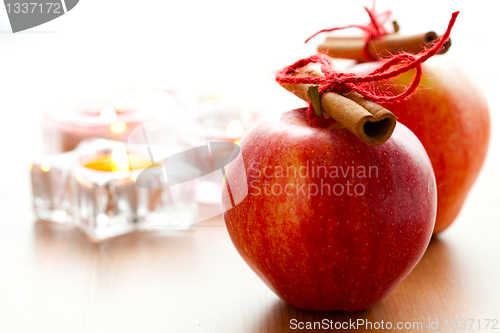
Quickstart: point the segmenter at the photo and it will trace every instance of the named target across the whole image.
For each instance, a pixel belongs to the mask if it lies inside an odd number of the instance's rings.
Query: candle
[[[113,171],[124,171],[144,169],[150,167],[159,166],[153,163],[149,160],[138,155],[129,154],[124,144],[118,141],[115,145],[111,154],[106,154],[84,164],[85,167],[91,169],[98,171],[112,172]]]
[[[157,105],[146,104],[136,93],[126,91],[110,92],[108,96],[90,98],[82,102],[50,110],[45,116],[43,124],[46,144],[46,152],[55,153],[71,151],[85,138],[104,138],[117,141],[127,142],[129,134],[142,123],[156,119],[155,115],[157,110],[163,107],[162,100],[153,99]]]
[[[260,116],[256,111],[249,109],[219,104],[200,107],[199,113],[180,122],[177,135],[180,141],[189,147],[195,147],[203,144],[209,141],[221,141],[238,143],[247,131],[259,120]]]
[[[82,230],[92,241],[98,241],[138,230],[165,229],[186,229],[196,222],[198,207],[194,198],[194,190],[183,186],[183,192],[179,194],[172,192],[166,183],[162,164],[152,164],[148,156],[144,155],[144,147],[137,145],[126,145],[121,142],[102,139],[83,141],[75,150],[64,153],[48,155],[34,161],[30,166],[31,170],[33,201],[35,214],[39,219],[66,224]],[[150,188],[139,187],[136,183],[137,176],[147,168],[148,181],[154,186]],[[197,174],[189,174],[190,170],[185,170],[181,176],[191,179],[196,178]]]
[[[227,104],[222,101],[214,99],[202,101],[198,107],[198,114],[180,124],[178,131],[179,141],[185,144],[186,148],[193,148],[205,145],[209,142],[230,142],[238,144],[246,132],[259,120],[260,116],[255,110],[244,107]],[[222,208],[221,204],[222,190],[222,182],[220,172],[215,172],[205,176],[198,182],[196,189],[196,198],[197,202],[203,204],[203,208],[207,212],[200,212],[205,218],[209,218],[220,213]],[[229,156],[235,147],[217,145],[217,151],[211,151],[211,155]],[[205,156],[202,162],[208,165],[212,163],[209,156]]]
[[[201,114],[200,113],[199,120],[204,134],[207,141],[220,141],[233,142],[237,143],[243,136],[256,122],[258,118],[258,114],[254,111],[246,109],[234,108],[225,107],[227,108],[208,110]]]

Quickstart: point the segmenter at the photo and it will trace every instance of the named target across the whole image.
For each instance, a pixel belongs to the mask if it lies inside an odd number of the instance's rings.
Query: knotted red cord
[[[422,75],[422,64],[431,57],[440,51],[444,44],[448,39],[459,12],[458,11],[453,13],[447,29],[439,41],[429,48],[416,55],[410,53],[402,52],[384,60],[381,66],[367,75],[360,75],[353,73],[348,73],[338,72],[334,70],[331,58],[323,54],[319,54],[300,60],[293,64],[279,71],[276,75],[276,81],[281,84],[310,84],[319,86],[319,92],[320,96],[328,91],[339,93],[357,92],[365,98],[374,102],[392,102],[401,100],[409,96],[414,93],[420,82]],[[411,84],[401,94],[393,96],[390,92],[384,94],[376,91],[371,84],[380,81],[396,77],[412,69],[416,69],[416,73]],[[329,127],[335,124],[335,120],[328,118],[320,118],[316,116],[310,102],[307,114],[310,123],[320,127]],[[322,72],[324,76],[305,76],[299,77],[295,76],[296,71],[311,63],[315,63],[320,64]],[[391,70],[396,64],[401,66]]]
[[[362,30],[365,34],[365,45],[363,49],[363,53],[365,57],[368,61],[374,61],[379,60],[373,58],[368,51],[369,45],[372,39],[381,37],[386,35],[389,33],[384,27],[385,23],[387,22],[390,17],[392,12],[388,11],[378,14],[375,13],[375,3],[373,3],[373,8],[371,9],[364,7],[368,14],[370,18],[371,22],[365,25],[349,25],[347,26],[321,30],[314,34],[305,41],[306,43],[314,37],[323,32],[328,32],[350,28],[357,28]]]

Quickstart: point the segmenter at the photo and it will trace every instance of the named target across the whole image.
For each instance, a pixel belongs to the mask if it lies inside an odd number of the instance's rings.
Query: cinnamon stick
[[[397,33],[387,35],[370,41],[367,50],[370,56],[374,59],[403,51],[415,54],[420,53],[425,47],[429,43],[436,41],[440,37],[434,31],[408,36],[404,36]],[[362,37],[327,37],[324,43],[318,46],[318,51],[326,54],[333,58],[338,58],[353,59],[359,62],[371,61],[365,57],[364,51],[366,40]],[[439,54],[446,53],[451,45],[451,40],[448,40]]]
[[[389,139],[393,132],[396,124],[396,118],[392,112],[375,103],[366,100],[357,93],[350,93],[344,96],[331,92],[325,92],[321,98],[321,106],[324,112],[344,126],[351,132],[364,142],[373,146],[379,146]],[[307,90],[312,85],[302,84],[282,84],[283,87],[305,101],[309,101]]]
[[[338,129],[344,126],[364,142],[373,146],[379,146],[389,139],[393,132],[396,124],[396,118],[392,112],[373,102],[365,100],[362,96],[354,92],[349,93],[344,96],[331,92],[326,92],[321,97],[321,107],[324,112],[339,123],[334,128]],[[280,84],[286,89],[305,101],[310,102],[308,91],[311,86],[310,84]],[[313,66],[307,65],[298,72],[295,76],[323,76],[322,72]]]

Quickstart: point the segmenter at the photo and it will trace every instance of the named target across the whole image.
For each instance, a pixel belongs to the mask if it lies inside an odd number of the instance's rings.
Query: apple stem
[[[395,20],[392,22],[393,26],[394,33],[398,33],[400,29],[400,27],[397,21]]]
[[[309,87],[307,91],[307,95],[313,107],[315,113],[317,117],[322,118],[323,118],[323,113],[321,105],[321,101],[319,93],[319,89],[318,85],[313,85]]]

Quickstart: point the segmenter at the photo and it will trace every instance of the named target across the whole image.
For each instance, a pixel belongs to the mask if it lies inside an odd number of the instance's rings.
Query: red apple
[[[398,121],[404,124],[419,138],[426,150],[431,160],[435,173],[438,191],[438,202],[437,215],[434,233],[438,233],[450,226],[459,213],[469,191],[476,179],[483,164],[487,151],[490,133],[490,121],[488,107],[484,97],[462,72],[445,57],[441,56],[431,59],[424,64],[424,76],[416,93],[402,102],[382,104],[398,117]],[[391,85],[388,89],[398,94],[414,75],[414,71],[411,71],[394,80],[399,85]]]
[[[381,146],[373,147],[362,142],[346,129],[338,130],[320,128],[309,125],[303,108],[273,117],[253,128],[239,143],[244,163],[229,165],[226,170],[228,179],[223,192],[224,217],[229,235],[238,252],[255,273],[284,301],[299,309],[329,311],[333,310],[356,311],[370,307],[383,299],[409,274],[423,254],[431,238],[436,212],[436,185],[431,163],[421,143],[405,126],[398,123],[391,138]],[[233,209],[232,198],[244,196],[248,187],[248,196]]]

